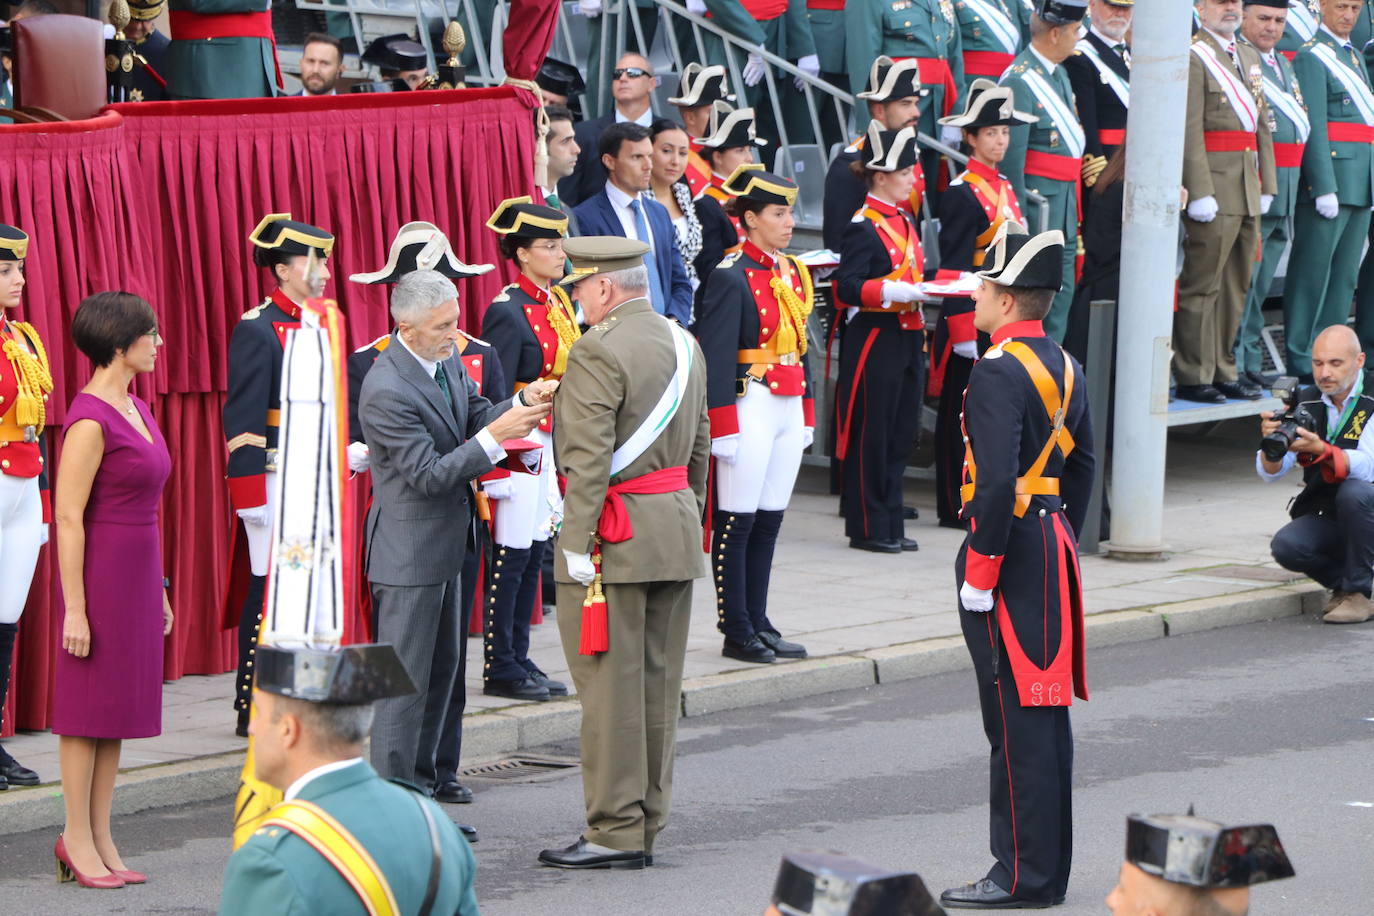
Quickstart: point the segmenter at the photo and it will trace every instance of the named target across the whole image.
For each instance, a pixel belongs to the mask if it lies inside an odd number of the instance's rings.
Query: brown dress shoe
[[[1323,622],[1331,624],[1342,624],[1361,623],[1367,621],[1374,613],[1370,600],[1360,593],[1344,593],[1340,601],[1333,602],[1323,616]]]
[[[1346,599],[1351,593],[1337,589],[1333,589],[1329,599],[1321,610],[1322,616],[1334,609]]]

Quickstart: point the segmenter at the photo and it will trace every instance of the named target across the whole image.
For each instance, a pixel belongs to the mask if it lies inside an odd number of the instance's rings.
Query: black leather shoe
[[[904,520],[916,520],[920,517],[918,508],[914,506],[910,506],[904,505],[902,511]]]
[[[455,825],[466,840],[471,844],[476,844],[480,841],[476,828],[465,824],[455,822]]]
[[[569,869],[629,869],[636,870],[644,868],[647,863],[645,854],[641,851],[618,851],[611,853],[594,852],[587,849],[587,841],[580,837],[574,844],[562,849],[546,849],[540,852],[538,859],[541,864],[553,867]]]
[[[6,791],[9,787],[7,780],[2,776],[0,776],[0,791]]]
[[[914,539],[903,537],[898,542],[902,551],[913,552],[920,550],[918,542]]]
[[[1003,890],[987,877],[974,883],[946,890],[940,895],[940,903],[947,908],[996,909],[1031,908],[1047,908],[1056,904],[1049,902],[1039,902],[1020,899]]]
[[[566,697],[569,693],[568,689],[565,684],[551,679],[541,670],[531,662],[526,661],[525,666],[529,673],[530,680],[546,689],[551,696]]]
[[[1179,385],[1176,389],[1176,395],[1178,399],[1202,403],[1220,404],[1225,402],[1226,398],[1219,390],[1211,385]]]
[[[518,680],[487,680],[484,685],[484,694],[488,696],[494,696],[517,700],[529,700],[541,702],[550,700],[550,691],[529,677]]]
[[[456,779],[442,781],[435,787],[434,797],[437,801],[450,804],[470,804],[473,800],[473,793],[469,788],[462,785]]]
[[[1246,379],[1237,379],[1237,380],[1217,383],[1214,387],[1225,396],[1229,398],[1244,400],[1259,400],[1262,396],[1263,390]]]
[[[644,864],[647,868],[654,865],[654,856],[651,854],[645,854],[644,859]]]
[[[40,777],[35,771],[23,766],[10,757],[7,762],[0,763],[0,778],[10,785],[17,786],[34,786],[40,783]]]
[[[1251,371],[1244,374],[1249,381],[1258,387],[1265,391],[1269,390],[1278,379],[1276,374]]]
[[[807,658],[807,650],[800,644],[784,640],[777,630],[763,630],[756,634],[757,638],[779,658]]]
[[[741,644],[728,639],[724,640],[722,656],[751,663],[773,663],[777,657],[774,651],[763,642],[757,634],[746,642]]]
[[[900,542],[896,540],[878,540],[851,538],[849,544],[850,548],[873,552],[884,553],[900,553],[902,549]]]

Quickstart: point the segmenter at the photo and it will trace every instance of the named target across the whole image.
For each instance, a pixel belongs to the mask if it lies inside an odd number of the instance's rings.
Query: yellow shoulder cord
[[[783,275],[773,274],[770,280],[770,286],[777,301],[790,322],[780,320],[774,336],[775,350],[780,356],[795,351],[800,355],[805,354],[807,349],[806,323],[813,306],[813,286],[809,272],[803,264],[788,256],[784,256],[778,262]],[[790,283],[788,265],[789,260],[797,271],[803,290],[800,298]]]
[[[565,374],[569,348],[581,335],[570,298],[562,287],[553,285],[547,310],[549,324],[557,334],[559,342],[553,363],[553,374],[560,379]]]
[[[14,408],[16,425],[26,428],[25,441],[35,441],[45,426],[45,396],[53,390],[53,381],[47,354],[39,336],[31,323],[12,321],[8,325],[13,329],[10,336],[4,340],[3,351],[14,367],[18,391]],[[30,346],[26,348],[20,339],[20,335]]]
[[[261,827],[276,826],[289,830],[308,844],[332,865],[353,889],[369,916],[395,916],[399,908],[391,888],[376,862],[358,840],[339,822],[316,804],[298,799],[276,805]]]

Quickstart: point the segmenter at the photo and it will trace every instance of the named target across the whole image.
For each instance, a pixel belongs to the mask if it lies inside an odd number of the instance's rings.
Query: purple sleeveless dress
[[[91,640],[89,656],[80,659],[61,649],[61,627],[58,632],[52,731],[56,734],[94,738],[142,738],[161,734],[164,641],[163,630],[163,572],[158,521],[160,498],[171,468],[169,451],[147,405],[137,397],[132,398],[152,437],[151,443],[115,408],[94,395],[78,393],[67,412],[67,425],[86,418],[99,423],[104,432],[104,455],[95,476],[85,514],[85,552],[84,581]]]

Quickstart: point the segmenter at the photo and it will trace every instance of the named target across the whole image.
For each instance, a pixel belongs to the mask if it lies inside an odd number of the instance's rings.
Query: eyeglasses
[[[612,73],[613,79],[619,79],[624,76],[632,78],[648,77],[653,75],[650,71],[637,67],[629,67],[625,68],[619,68],[613,69]]]
[[[551,242],[539,244],[532,244],[528,247],[536,250],[549,251],[561,251],[563,246],[561,241],[551,241]]]

